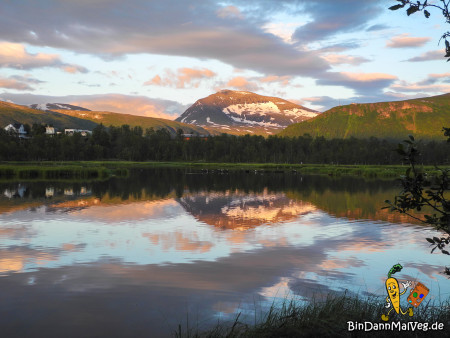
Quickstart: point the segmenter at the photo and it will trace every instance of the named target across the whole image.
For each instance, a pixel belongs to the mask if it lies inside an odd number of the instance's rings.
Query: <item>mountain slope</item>
[[[85,108],[68,104],[60,103],[48,103],[44,104],[31,104],[30,107],[36,109],[48,111],[63,110],[73,110],[90,111],[90,110]]]
[[[327,138],[367,138],[372,136],[380,138],[393,139],[404,139],[408,134],[412,134],[419,138],[432,139],[444,139],[441,127],[450,126],[450,93],[432,97],[400,101],[363,104],[357,104],[335,107],[310,120],[291,125],[277,135],[284,136],[300,136],[307,134],[314,136],[323,136]]]
[[[144,131],[148,128],[160,129],[165,128],[173,135],[175,135],[178,129],[182,129],[184,133],[197,133],[203,135],[209,134],[208,131],[200,127],[170,120],[150,117],[140,116],[128,114],[115,113],[102,111],[98,111],[63,109],[53,109],[53,111],[69,116],[91,121],[99,124],[101,123],[107,127],[111,125],[114,126],[120,126],[126,124],[132,127],[138,126],[142,127]]]
[[[299,122],[316,116],[317,112],[285,100],[279,98],[264,96],[245,91],[224,90],[197,101],[180,116],[175,121],[182,122],[204,127],[208,129],[232,134],[259,133],[272,134],[293,123]]]
[[[30,126],[35,123],[52,125],[56,128],[62,131],[66,128],[92,130],[98,124],[90,121],[52,111],[44,111],[24,106],[2,101],[0,101],[0,126],[3,128],[12,123],[30,124]]]

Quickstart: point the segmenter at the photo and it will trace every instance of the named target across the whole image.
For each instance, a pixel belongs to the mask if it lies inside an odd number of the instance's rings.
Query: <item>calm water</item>
[[[409,219],[379,209],[400,190],[391,182],[347,178],[335,179],[286,173],[261,174],[252,172],[206,173],[164,169],[132,172],[128,179],[114,179],[104,182],[14,182],[0,185],[0,329],[4,337],[170,336],[179,323],[185,325],[187,316],[193,326],[207,327],[208,323],[232,319],[238,311],[250,320],[275,299],[287,297],[301,300],[331,291],[385,296],[384,282],[392,265],[400,263],[405,267],[396,277],[400,280],[420,281],[430,288],[430,300],[449,297],[450,281],[440,274],[448,260],[443,254],[430,254],[425,237],[436,235],[431,229],[408,223]]]

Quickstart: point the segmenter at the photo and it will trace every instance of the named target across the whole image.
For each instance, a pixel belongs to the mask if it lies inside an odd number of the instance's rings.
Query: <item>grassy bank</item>
[[[198,337],[341,337],[384,337],[388,336],[395,337],[440,337],[447,336],[450,331],[450,300],[439,304],[429,302],[421,304],[418,308],[414,308],[414,313],[413,317],[398,315],[393,311],[388,322],[381,321],[381,315],[385,313],[384,302],[384,297],[362,299],[344,294],[339,296],[329,295],[323,301],[313,300],[306,305],[298,305],[294,302],[285,300],[278,308],[274,304],[265,315],[260,322],[249,325],[240,321],[240,314],[232,323],[220,323],[208,330],[201,331],[180,325],[174,335],[178,338],[187,337],[191,338]],[[428,331],[399,331],[398,329],[390,330],[371,331],[367,332],[363,330],[359,331],[355,330],[349,332],[349,321],[355,323],[372,322],[373,326],[381,324],[397,322],[405,323],[410,322],[429,323]],[[431,325],[436,322],[444,324],[444,331],[431,331]]]
[[[102,179],[110,177],[111,175],[124,176],[128,175],[128,170],[124,168],[118,168],[112,169],[101,166],[59,164],[52,163],[36,164],[31,163],[29,164],[0,164],[0,179],[29,179],[33,180],[48,179]]]
[[[122,175],[124,170],[136,168],[184,168],[214,170],[241,170],[263,172],[275,172],[294,171],[303,174],[315,174],[335,176],[347,175],[370,178],[395,178],[405,173],[407,166],[397,165],[339,165],[317,164],[290,164],[268,163],[216,163],[194,162],[143,162],[121,161],[76,161],[72,162],[11,162],[0,164],[0,176],[21,173],[26,176],[32,177],[37,171],[42,172],[40,177],[44,177],[55,178],[51,175],[58,177],[68,177],[64,175],[75,175],[72,177],[104,177],[113,174]],[[436,173],[436,169],[432,166],[424,166],[423,170],[429,174]]]

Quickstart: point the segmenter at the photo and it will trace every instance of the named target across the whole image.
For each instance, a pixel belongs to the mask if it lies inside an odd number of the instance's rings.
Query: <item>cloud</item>
[[[444,59],[445,52],[442,50],[436,50],[432,51],[429,51],[424,53],[420,55],[406,60],[406,61],[413,62],[419,62],[437,60],[444,60],[445,58]]]
[[[220,8],[220,9],[216,11],[217,16],[220,18],[231,18],[244,19],[244,16],[238,8],[234,6],[225,6],[227,7]]]
[[[250,69],[266,74],[314,76],[327,70],[329,66],[315,51],[299,50],[276,36],[265,31],[262,27],[266,22],[261,18],[262,14],[258,13],[245,20],[237,20],[238,12],[232,7],[223,7],[212,1],[194,0],[190,1],[168,2],[164,0],[147,1],[141,0],[129,0],[126,6],[118,0],[106,1],[66,1],[48,0],[44,10],[41,3],[29,0],[17,2],[0,2],[0,10],[2,17],[0,24],[0,38],[13,42],[22,42],[37,46],[45,46],[98,55],[107,58],[122,56],[128,54],[145,53],[215,59],[239,68]],[[364,5],[363,8],[374,7]]]
[[[9,77],[12,79],[14,79],[21,82],[25,82],[29,84],[36,84],[45,83],[45,81],[42,81],[32,77],[29,75],[22,76],[18,75],[14,75]]]
[[[289,75],[284,76],[280,76],[272,75],[270,76],[268,76],[258,79],[259,82],[266,83],[277,83],[280,85],[285,86],[289,85],[292,79],[292,76],[287,76]]]
[[[448,71],[447,73],[435,74],[429,74],[430,79],[431,78],[438,79],[450,79],[450,74]]]
[[[312,21],[302,26],[297,28],[293,35],[293,39],[302,44],[310,42],[315,42],[332,37],[341,33],[357,31],[366,26],[369,21],[382,13],[383,9],[379,2],[373,1],[348,0],[344,1],[325,0],[313,0],[303,2],[303,11],[312,17]]]
[[[355,49],[361,47],[361,44],[353,41],[354,42],[345,42],[336,44],[328,45],[318,50],[319,51],[325,53],[327,52],[332,53],[336,53],[348,50]]]
[[[382,24],[376,24],[374,25],[373,25],[367,28],[366,31],[378,31],[387,29],[391,28],[389,26]]]
[[[414,83],[410,83],[403,81],[401,83],[395,84],[390,87],[391,89],[403,92],[414,92],[440,94],[446,93],[450,92],[450,84],[437,83],[435,84],[423,84],[419,82]]]
[[[393,81],[397,79],[394,75],[381,73],[361,73],[339,72],[328,72],[320,79],[316,80],[316,84],[323,85],[341,86],[353,89],[358,93],[365,95],[375,92],[379,92],[384,88],[389,86]]]
[[[27,52],[25,48],[22,44],[7,42],[0,42],[0,68],[11,68],[25,70],[36,68],[51,67],[61,68],[64,72],[75,73],[79,72],[84,73],[89,72],[86,68],[81,66],[63,63],[58,55],[41,53],[34,54]]]
[[[215,77],[216,73],[206,68],[202,69],[185,68],[181,68],[176,71],[176,73],[170,70],[166,70],[166,74],[162,77],[159,75],[157,75],[150,80],[144,83],[144,85],[154,85],[171,87],[180,88],[199,87],[201,80]]]
[[[68,73],[74,74],[75,73],[87,73],[88,71],[88,69],[82,66],[76,65],[70,65],[66,64],[68,65],[62,65],[61,68],[64,71]]]
[[[358,56],[345,55],[337,54],[328,54],[321,57],[331,64],[336,65],[342,64],[355,65],[359,65],[366,62],[369,62],[370,60],[366,58]]]
[[[308,106],[310,106],[317,107],[313,109],[319,109],[320,111],[324,111],[329,109],[335,106],[339,105],[339,100],[331,97],[329,96],[317,96],[313,97],[305,97],[301,99],[302,103],[300,104],[304,105],[305,103],[302,102],[307,102]]]
[[[252,91],[256,91],[259,89],[258,85],[252,82],[248,81],[245,77],[239,76],[231,79],[227,82],[226,86],[235,88],[236,89],[241,90]]]
[[[393,84],[390,88],[393,90],[401,92],[409,92],[432,94],[442,94],[450,92],[450,73],[448,72],[446,73],[434,73],[430,74],[424,79],[420,81],[416,82],[399,81],[399,82]]]
[[[0,77],[0,88],[11,89],[23,91],[26,90],[35,90],[30,85],[25,82],[23,78],[22,79],[18,79],[13,77],[5,78]]]
[[[429,41],[432,39],[428,37],[410,37],[409,34],[402,34],[393,37],[386,43],[386,47],[391,48],[403,48],[416,47],[420,47],[424,45]]]
[[[116,94],[82,95],[56,96],[51,96],[27,94],[14,94],[5,92],[0,94],[3,99],[10,100],[18,104],[27,105],[35,103],[51,103],[55,102],[72,104],[92,110],[102,111],[106,111],[136,115],[169,119],[173,120],[186,110],[186,106],[174,101],[151,98],[143,96],[135,96]]]

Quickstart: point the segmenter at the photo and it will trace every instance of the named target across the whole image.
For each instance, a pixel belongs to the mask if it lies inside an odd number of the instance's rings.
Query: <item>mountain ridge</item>
[[[348,138],[352,137],[363,138],[375,137],[389,139],[404,139],[409,133],[418,137],[428,139],[443,139],[442,128],[450,124],[450,93],[441,95],[408,100],[346,105],[334,107],[311,119],[306,121],[290,125],[277,135],[282,136],[288,136],[293,137],[308,134],[314,137],[321,136],[328,138]]]
[[[280,98],[265,96],[246,91],[234,91],[226,89],[198,100],[181,115],[175,121],[187,123],[203,127],[209,130],[214,130],[222,132],[234,134],[249,133],[261,133],[272,134],[292,123],[298,122],[316,116],[318,112]]]

